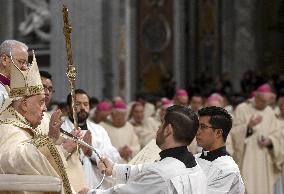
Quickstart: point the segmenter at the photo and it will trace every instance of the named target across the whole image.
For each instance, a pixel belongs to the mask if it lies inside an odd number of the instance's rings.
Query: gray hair
[[[15,40],[5,40],[0,46],[0,56],[4,54],[9,55],[11,54],[9,53],[13,53],[14,49],[17,47],[21,47],[27,50],[28,50],[28,46],[25,44],[19,41]]]
[[[25,98],[23,97],[16,97],[12,102],[12,106],[17,110],[20,104],[21,104],[24,99],[25,101]]]

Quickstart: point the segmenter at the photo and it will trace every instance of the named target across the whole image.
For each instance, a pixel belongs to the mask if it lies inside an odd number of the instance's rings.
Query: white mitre
[[[44,94],[44,90],[39,72],[38,66],[37,63],[34,52],[33,50],[33,60],[31,64],[27,70],[25,71],[21,71],[15,64],[12,57],[11,59],[12,63],[10,66],[10,85],[9,98],[6,99],[3,106],[1,108],[0,113],[6,109],[12,102],[13,100],[18,99],[24,97],[41,94]]]
[[[31,65],[28,69],[27,71],[21,71],[13,62],[10,67],[10,90],[9,97],[12,98],[30,96],[44,93],[44,90],[39,72],[39,71],[34,52],[33,50],[33,60]]]

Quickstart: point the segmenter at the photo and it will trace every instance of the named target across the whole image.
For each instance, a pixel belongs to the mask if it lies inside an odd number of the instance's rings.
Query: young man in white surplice
[[[198,163],[206,174],[207,178],[208,193],[211,194],[244,194],[244,184],[242,180],[238,166],[230,155],[227,153],[225,143],[228,135],[232,127],[232,118],[228,112],[224,108],[213,106],[203,108],[198,111],[199,117],[199,128],[196,137],[197,145],[203,148],[202,153],[195,155]]]

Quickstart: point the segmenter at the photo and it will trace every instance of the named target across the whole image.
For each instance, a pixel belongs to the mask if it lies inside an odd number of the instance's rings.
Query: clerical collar
[[[10,81],[7,77],[0,73],[0,82],[4,85],[6,85],[10,86]]]
[[[191,168],[196,166],[197,164],[193,155],[188,151],[186,146],[182,146],[180,147],[172,148],[161,151],[159,154],[162,160],[167,157],[172,157],[179,160],[185,164],[186,168]]]
[[[82,131],[83,130],[88,130],[87,124],[87,120],[84,120],[86,121],[79,123],[78,121],[78,127],[80,127]],[[74,124],[74,121],[73,117],[69,116],[70,121]]]
[[[226,150],[226,146],[222,146],[224,147],[221,147],[217,149],[210,151],[205,151],[203,150],[201,155],[200,158],[207,160],[212,162],[213,161],[219,157],[224,156],[230,156],[230,155]]]

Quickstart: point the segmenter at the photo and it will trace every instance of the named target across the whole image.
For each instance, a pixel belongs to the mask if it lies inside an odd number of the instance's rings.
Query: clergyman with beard
[[[73,120],[72,103],[71,94],[67,95],[68,113],[68,118],[64,122],[61,127],[62,129],[75,135],[81,138],[82,136],[85,142],[97,149],[98,152],[105,155],[109,157],[113,160],[117,162],[122,162],[118,151],[112,146],[111,142],[107,133],[103,127],[94,123],[88,119],[90,110],[89,103],[89,96],[84,90],[80,89],[75,89],[75,100],[76,98],[75,110],[77,114],[78,120],[78,125],[80,128],[80,130],[74,130]],[[99,170],[96,165],[99,161],[95,153],[90,149],[83,147],[80,148],[81,156],[80,158],[82,163],[87,183],[90,188],[94,188],[100,181],[102,176]],[[77,143],[70,141],[66,150],[71,156],[77,148]],[[102,188],[106,188],[110,186],[110,182],[106,180],[102,186]]]
[[[166,109],[166,113],[156,134],[156,143],[162,151],[160,153],[161,160],[153,163],[133,165],[125,164],[118,164],[113,162],[107,158],[103,158],[98,165],[101,170],[105,170],[107,175],[111,175],[119,183],[123,183],[106,190],[96,189],[95,194],[106,193],[126,194],[135,193],[140,193],[155,194],[159,193],[170,194],[176,193],[183,194],[206,194],[206,180],[205,175],[196,161],[193,155],[187,150],[187,146],[191,143],[195,136],[198,129],[199,124],[197,115],[190,109],[184,106],[178,105],[174,105]]]

